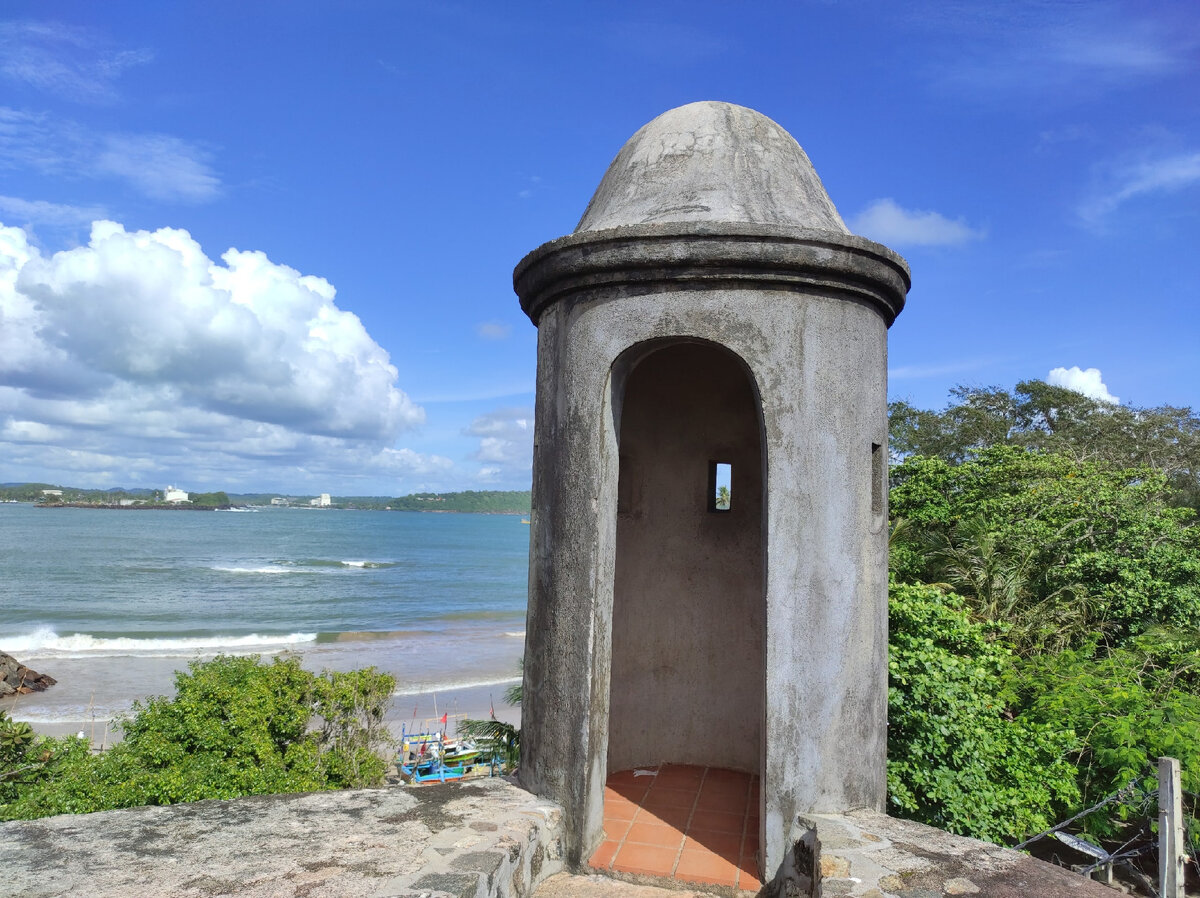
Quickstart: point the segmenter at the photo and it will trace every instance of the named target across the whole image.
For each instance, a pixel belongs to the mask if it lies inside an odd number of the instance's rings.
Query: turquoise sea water
[[[400,696],[477,686],[496,686],[512,680],[523,645],[529,529],[516,516],[412,513],[269,508],[246,512],[132,511],[36,508],[30,505],[0,504],[0,649],[60,682],[45,693],[20,697],[16,716],[38,723],[80,722],[126,710],[135,698],[170,692],[172,671],[219,652],[298,652],[307,667],[341,669],[373,665],[397,675]]]

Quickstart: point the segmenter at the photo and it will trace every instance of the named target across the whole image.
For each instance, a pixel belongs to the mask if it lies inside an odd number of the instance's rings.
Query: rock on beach
[[[24,694],[43,691],[57,682],[53,677],[33,671],[8,654],[0,652],[0,697],[16,694]]]

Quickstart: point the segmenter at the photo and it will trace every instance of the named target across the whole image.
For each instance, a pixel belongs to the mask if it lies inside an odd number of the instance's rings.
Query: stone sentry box
[[[567,863],[582,864],[601,839],[604,786],[609,772],[669,762],[745,770],[761,777],[761,872],[770,879],[796,839],[798,814],[883,807],[885,793],[887,653],[886,400],[887,330],[903,306],[910,281],[906,262],[885,247],[849,233],[802,148],[779,125],[750,108],[703,101],[671,110],[637,131],[612,162],[574,233],[536,248],[517,265],[513,279],[522,307],[538,328],[533,502],[520,780],[528,789],[563,805]],[[715,507],[712,491],[718,463],[731,471],[731,507]]]

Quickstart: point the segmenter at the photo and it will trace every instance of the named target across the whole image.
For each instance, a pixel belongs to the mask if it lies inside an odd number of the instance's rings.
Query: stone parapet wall
[[[526,898],[544,878],[562,870],[560,839],[561,810],[500,778],[469,783],[257,797],[54,817],[0,825],[0,897],[47,898],[54,896],[201,896],[387,898],[394,896],[454,896],[458,898]]]

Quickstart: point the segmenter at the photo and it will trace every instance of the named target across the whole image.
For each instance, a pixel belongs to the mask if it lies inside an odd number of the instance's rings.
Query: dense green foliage
[[[160,805],[209,798],[344,788],[378,784],[387,766],[377,751],[391,742],[382,723],[395,680],[371,668],[346,673],[328,672],[317,675],[304,670],[295,658],[277,658],[265,665],[256,657],[219,657],[207,662],[192,662],[189,671],[176,673],[176,695],[135,704],[131,717],[123,723],[124,739],[104,754],[91,756],[83,739],[26,738],[13,748],[3,734],[25,725],[0,720],[0,820],[32,818],[60,813],[79,813],[149,804]]]
[[[1078,779],[1084,806],[1090,806],[1130,782],[1140,780],[1147,789],[1154,789],[1154,775],[1147,765],[1162,755],[1180,759],[1184,790],[1200,793],[1200,641],[1196,636],[1157,630],[1131,640],[1123,646],[1105,648],[1095,643],[1075,649],[1028,659],[1010,670],[1007,677],[1020,718],[1069,728],[1078,739]],[[1096,835],[1115,835],[1124,819],[1120,808],[1114,815],[1096,815],[1087,824]]]
[[[394,510],[406,511],[529,514],[531,506],[531,491],[465,491],[452,493],[421,493],[390,499],[388,505]]]
[[[229,496],[223,491],[203,493],[193,493],[189,495],[189,501],[193,504],[199,506],[226,507],[230,506],[231,502]]]
[[[971,621],[960,600],[931,586],[894,584],[890,590],[889,725],[889,807],[892,812],[956,832],[1000,842],[1017,841],[1023,834],[1052,825],[1054,812],[1078,799],[1074,766],[1064,757],[1076,740],[1056,724],[1007,718],[1001,695],[1003,673],[1011,661],[1010,652],[989,637],[984,626]]]
[[[892,449],[902,457],[891,473],[891,679],[889,737],[889,790],[893,811],[970,835],[1010,841],[1089,806],[1135,779],[1152,782],[1154,761],[1164,754],[1181,759],[1186,790],[1200,789],[1200,528],[1194,514],[1197,420],[1187,409],[1138,410],[1102,404],[1062,389],[1028,381],[1011,394],[1002,390],[955,390],[956,403],[940,414],[892,404]],[[1119,835],[1130,809],[1111,805],[1082,822],[1086,832],[1097,837]]]
[[[1150,469],[1113,469],[1100,463],[1006,447],[981,450],[972,461],[954,465],[940,458],[912,457],[892,470],[891,511],[894,519],[906,522],[893,541],[892,570],[904,582],[950,582],[982,617],[1010,624],[1027,651],[1068,638],[1077,643],[1098,629],[1110,639],[1121,639],[1158,624],[1195,628],[1200,622],[1200,530],[1190,525],[1192,511],[1168,505],[1170,494],[1163,473]]]
[[[952,401],[940,412],[918,409],[900,400],[889,405],[889,441],[894,457],[917,455],[942,458],[955,464],[973,457],[981,449],[1005,445],[1096,461],[1112,468],[1153,468],[1165,477],[1173,502],[1200,510],[1200,417],[1189,408],[1170,407],[1145,408],[1101,402],[1069,389],[1034,380],[1018,383],[1013,392],[997,387],[958,387],[951,391]]]

